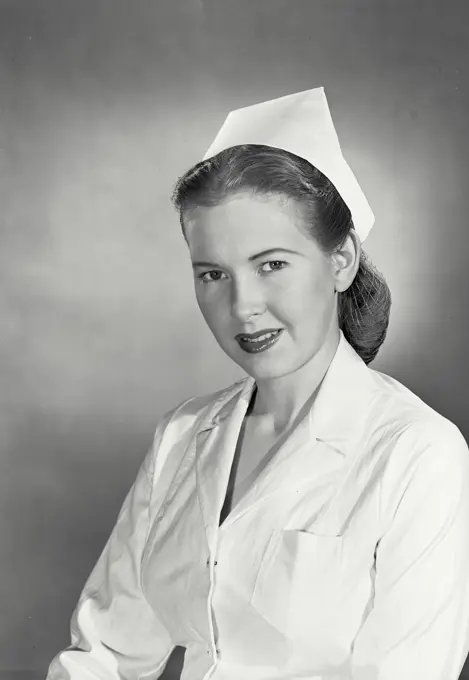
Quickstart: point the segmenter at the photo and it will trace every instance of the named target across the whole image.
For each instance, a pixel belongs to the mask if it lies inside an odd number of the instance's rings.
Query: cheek
[[[327,276],[309,272],[306,275],[290,280],[286,286],[284,285],[273,291],[271,298],[272,307],[276,307],[278,310],[282,309],[284,313],[293,319],[298,320],[303,314],[307,314],[307,318],[313,319],[326,314],[329,308],[333,306],[334,302],[334,291],[333,284]]]
[[[297,292],[295,296],[290,296],[288,300],[284,300],[282,305],[283,321],[290,327],[290,331],[297,340],[309,344],[319,342],[330,325],[332,316],[334,312],[334,296],[327,286],[315,284],[315,288],[307,290],[303,289]]]
[[[196,299],[200,310],[206,322],[210,329],[215,330],[224,324],[224,310],[226,310],[226,305],[223,303],[222,296],[206,291],[196,291]]]

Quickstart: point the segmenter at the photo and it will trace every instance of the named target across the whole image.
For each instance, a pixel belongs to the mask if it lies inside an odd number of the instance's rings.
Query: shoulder
[[[207,422],[209,422],[223,406],[244,389],[248,379],[247,377],[239,380],[226,387],[213,392],[189,397],[165,413],[158,423],[156,434],[155,436],[162,436],[177,431],[178,437],[183,437],[185,433],[191,432],[203,428]]]
[[[397,446],[409,449],[409,456],[416,455],[428,445],[441,445],[447,443],[455,443],[459,446],[464,446],[464,440],[461,433],[455,424],[438,412],[406,386],[396,379],[365,364],[352,348],[344,343],[341,361],[331,396],[336,400],[329,405],[332,413],[337,407],[337,401],[341,405],[336,418],[340,418],[340,410],[346,411],[346,422],[351,421],[355,422],[355,430],[364,436],[361,439],[361,448],[369,452],[373,460],[382,464],[384,459]],[[345,393],[345,399],[340,397]]]
[[[458,496],[464,488],[469,494],[469,451],[467,443],[459,428],[454,423],[431,407],[408,388],[394,378],[374,370],[369,369],[376,396],[373,403],[370,419],[374,424],[373,429],[374,442],[380,450],[379,456],[383,473],[382,484],[382,492],[392,503],[398,503],[404,492],[409,486],[416,488],[421,486],[423,494],[428,496],[429,491],[437,486],[445,490],[448,496]]]
[[[377,422],[396,436],[401,436],[410,441],[414,436],[424,445],[434,443],[440,445],[446,443],[454,443],[465,444],[464,438],[457,425],[437,411],[407,387],[393,377],[373,369],[369,369],[371,379],[376,397],[374,403],[375,417],[381,412]]]
[[[209,425],[223,406],[237,395],[245,388],[248,378],[244,378],[225,388],[207,394],[190,397],[166,412],[159,420],[154,434],[153,441],[144,463],[149,478],[154,484],[156,479],[161,479],[166,473],[171,476],[181,460],[185,455],[195,435]]]

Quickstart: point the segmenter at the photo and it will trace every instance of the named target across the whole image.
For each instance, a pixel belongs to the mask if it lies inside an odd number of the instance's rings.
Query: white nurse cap
[[[320,87],[235,110],[229,114],[214,141],[204,156],[205,160],[232,146],[246,144],[260,144],[279,148],[290,152],[307,160],[315,166],[332,182],[351,211],[355,229],[361,241],[365,240],[374,223],[374,215],[358,182],[342,154],[337,134],[333,123],[324,89]]]

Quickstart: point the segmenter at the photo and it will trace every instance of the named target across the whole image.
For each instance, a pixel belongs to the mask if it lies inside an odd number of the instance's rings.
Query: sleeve
[[[469,650],[469,454],[467,445],[458,429],[454,426],[427,445],[407,479],[392,519],[377,546],[375,556],[375,582],[374,603],[355,641],[352,656],[352,680],[457,680]],[[413,458],[409,449],[407,458]],[[414,452],[418,444],[414,439]]]
[[[157,428],[153,444],[138,472],[137,477],[124,502],[111,535],[82,592],[71,620],[71,646],[57,655],[50,665],[46,680],[117,680],[143,677],[154,680],[160,677],[174,647],[167,631],[145,598],[141,589],[140,570],[142,555],[149,529],[149,507],[155,469],[155,462],[164,429],[163,423]]]

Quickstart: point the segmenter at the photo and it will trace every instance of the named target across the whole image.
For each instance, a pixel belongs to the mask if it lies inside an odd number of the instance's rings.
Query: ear
[[[353,281],[357,272],[359,266],[361,250],[361,242],[356,232],[353,228],[349,233],[343,245],[331,255],[332,273],[335,283],[335,290],[338,292],[343,292],[349,288]]]

